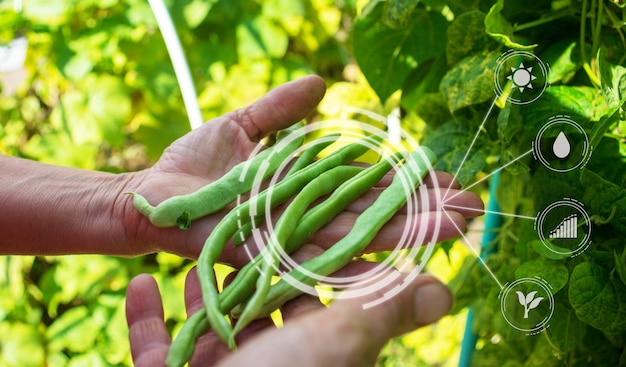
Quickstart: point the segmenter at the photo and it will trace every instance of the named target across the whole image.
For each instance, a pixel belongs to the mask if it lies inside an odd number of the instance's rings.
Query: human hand
[[[314,109],[324,95],[325,88],[324,81],[314,75],[278,87],[248,107],[230,113],[207,123],[173,143],[154,166],[146,170],[128,174],[125,191],[134,191],[140,193],[155,205],[172,196],[192,192],[221,177],[238,163],[246,160],[262,138],[270,133],[287,127],[302,119]],[[194,222],[189,231],[182,231],[177,228],[156,228],[142,215],[135,210],[130,195],[118,201],[122,203],[120,217],[124,218],[129,245],[136,254],[164,251],[190,258],[197,257],[206,238],[226,213],[221,211]],[[460,230],[465,230],[465,219],[476,215],[482,208],[482,201],[474,193],[462,192],[457,196],[460,185],[452,180],[452,176],[442,172],[436,172],[437,179],[427,178],[426,182],[432,194],[430,208],[439,207],[438,211],[421,214],[433,222],[438,218],[442,221],[439,230],[435,235],[439,241],[458,236]],[[375,193],[354,204],[328,226],[317,233],[312,241],[324,247],[330,246],[347,233],[358,214],[373,202]],[[389,249],[389,244],[397,244],[407,217],[400,214],[387,224],[372,242],[370,249],[379,250]],[[248,255],[243,251],[226,246],[220,261],[239,266],[249,261]],[[434,204],[436,190],[445,190],[451,186],[449,197],[455,196],[449,203],[463,209],[450,210],[445,216],[441,210],[446,208]]]
[[[452,304],[452,297],[447,288],[432,276],[422,275],[413,280],[397,295],[373,307],[363,309],[363,304],[383,294],[384,290],[361,298],[339,299],[326,309],[317,298],[309,295],[303,295],[285,304],[281,311],[285,325],[277,330],[269,318],[257,320],[244,329],[238,336],[239,349],[233,353],[212,331],[199,338],[190,366],[274,366],[362,366],[373,365],[380,350],[391,338],[436,321],[448,312]],[[171,341],[164,323],[162,302],[157,285],[151,276],[143,274],[134,278],[128,286],[127,295],[127,314],[131,351],[135,366],[163,366]],[[193,269],[187,276],[185,291],[185,300],[188,316],[202,308],[201,293],[196,273]],[[370,264],[362,262],[352,264],[341,270],[343,276],[355,275],[371,268]],[[389,285],[389,289],[403,281],[401,277]]]

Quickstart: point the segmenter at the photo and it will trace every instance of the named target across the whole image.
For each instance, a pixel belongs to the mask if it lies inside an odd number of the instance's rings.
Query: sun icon
[[[512,80],[513,84],[512,89],[518,87],[522,94],[526,88],[533,89],[531,82],[537,78],[531,73],[533,68],[531,67],[525,67],[521,62],[518,68],[511,67],[511,75],[507,76],[505,79]]]

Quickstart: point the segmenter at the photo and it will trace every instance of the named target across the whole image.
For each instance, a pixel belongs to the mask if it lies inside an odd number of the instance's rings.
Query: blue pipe
[[[502,218],[500,214],[494,214],[501,211],[496,199],[496,192],[499,180],[499,173],[496,173],[492,178],[489,191],[489,201],[487,205],[487,212],[484,217],[485,225],[485,230],[482,237],[481,246],[481,258],[485,259],[496,249],[489,246],[495,239],[497,235],[496,229],[500,227],[502,223]],[[474,352],[477,339],[477,335],[473,332],[472,328],[474,320],[474,312],[470,306],[467,317],[465,329],[462,342],[459,363],[459,367],[470,367],[473,353]]]

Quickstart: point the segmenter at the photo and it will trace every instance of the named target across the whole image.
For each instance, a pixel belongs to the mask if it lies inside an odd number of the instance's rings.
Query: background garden
[[[491,185],[502,213],[532,216],[555,199],[574,198],[584,204],[594,228],[591,246],[578,256],[560,256],[540,246],[533,224],[508,215],[501,218],[499,227],[486,230],[494,236],[483,245],[485,267],[468,247],[478,248],[485,230],[481,219],[472,222],[466,240],[443,243],[429,262],[429,270],[449,283],[457,298],[453,314],[435,325],[391,341],[379,356],[379,366],[452,366],[471,361],[473,366],[626,366],[626,123],[626,12],[624,0],[459,1],[455,0],[185,0],[166,1],[187,59],[204,121],[250,103],[276,85],[315,72],[327,81],[328,92],[312,119],[352,117],[368,122],[368,117],[353,112],[355,107],[384,116],[400,116],[402,127],[440,155],[439,169],[459,173],[459,179],[488,200],[491,179],[480,180],[501,167],[498,186]],[[0,103],[0,153],[54,164],[114,172],[135,171],[152,165],[169,143],[191,129],[179,85],[163,39],[148,0],[0,0],[0,44],[5,52],[15,39],[25,38],[28,45],[23,71],[3,70]],[[136,274],[147,272],[155,275],[165,296],[166,323],[174,334],[185,319],[181,286],[193,262],[163,253],[132,259],[91,255],[52,257],[0,256],[0,366],[130,366],[124,310],[124,295],[127,282]],[[556,310],[546,331],[530,337],[509,326],[500,316],[499,288],[487,269],[503,281],[538,276],[552,284]],[[555,175],[528,155],[519,160],[549,116],[567,114],[586,130],[592,147],[591,157],[583,168]],[[495,94],[494,77],[500,56],[509,50],[531,52],[549,65],[545,93],[531,104],[513,104]],[[468,307],[473,309],[471,329],[477,340],[471,356],[459,357]],[[462,161],[477,131],[481,132],[462,168]],[[16,85],[6,81],[16,75],[24,78]],[[9,61],[0,51],[0,66]]]

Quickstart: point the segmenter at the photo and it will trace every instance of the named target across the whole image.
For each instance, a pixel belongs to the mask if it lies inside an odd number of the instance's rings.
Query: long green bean
[[[324,136],[323,139],[318,139],[312,142],[310,147],[304,149],[293,165],[289,170],[286,176],[287,177],[303,168],[307,166],[316,158],[319,153],[327,147],[332,144],[340,138],[340,134],[337,133]]]
[[[182,229],[188,229],[192,221],[218,211],[235,201],[239,195],[249,192],[254,182],[254,174],[262,164],[268,168],[264,171],[264,178],[268,177],[304,142],[304,136],[300,136],[283,145],[277,144],[264,150],[252,158],[236,165],[225,175],[192,193],[170,197],[156,206],[151,205],[145,197],[135,192],[129,192],[133,197],[133,204],[136,209],[150,220],[152,224],[158,227],[170,227],[177,226]],[[281,135],[288,135],[291,130],[281,131]]]

